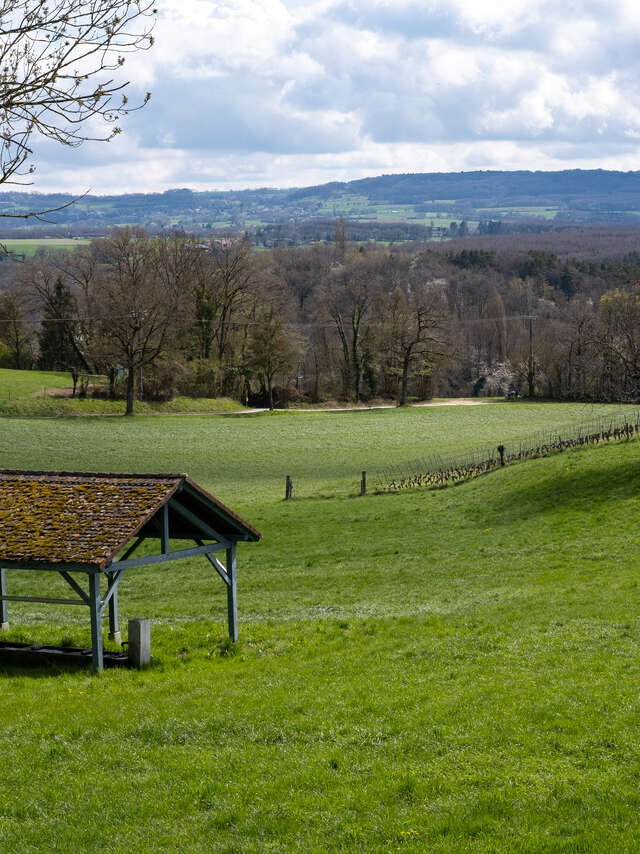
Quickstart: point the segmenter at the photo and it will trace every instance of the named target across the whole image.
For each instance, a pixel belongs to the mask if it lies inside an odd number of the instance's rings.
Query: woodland
[[[368,402],[381,399],[404,403],[440,396],[522,396],[557,400],[636,401],[640,395],[640,259],[636,232],[583,232],[541,235],[489,235],[436,243],[408,243],[394,247],[350,244],[346,222],[338,220],[331,242],[258,252],[242,237],[202,240],[180,233],[152,238],[140,229],[121,228],[70,251],[39,251],[35,257],[3,264],[0,297],[0,367],[71,371],[75,395],[91,394],[91,376],[108,376],[108,396],[124,398],[129,413],[137,399],[166,400],[177,394],[199,397],[231,396],[247,404],[269,407],[329,401]]]

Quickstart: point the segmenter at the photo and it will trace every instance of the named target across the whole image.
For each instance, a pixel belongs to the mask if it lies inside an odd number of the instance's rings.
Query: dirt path
[[[361,412],[365,411],[398,408],[396,404],[377,404],[369,406],[358,406],[303,408],[275,409],[274,412],[288,412],[301,414],[335,412]],[[239,410],[217,411],[193,411],[165,412],[159,411],[145,414],[164,416],[171,415],[177,416],[190,415],[222,415],[231,416],[259,414],[269,412],[269,408],[247,408]],[[473,398],[453,398],[449,399],[410,404],[414,407],[465,406],[487,405],[502,402],[501,400],[493,400]]]
[[[238,410],[206,411],[186,410],[169,412],[165,411],[153,411],[141,413],[136,413],[137,417],[221,416],[243,416],[254,415],[269,412],[268,408],[246,408]],[[41,419],[82,418],[115,418],[124,417],[124,412],[67,412],[52,415],[38,414],[22,414],[0,415],[0,418],[32,418]],[[396,404],[377,404],[369,406],[363,406],[315,408],[293,408],[285,410],[273,410],[277,412],[288,412],[304,414],[313,413],[340,412],[362,412],[366,411],[398,408]],[[422,403],[409,404],[414,407],[465,406],[485,405],[502,402],[498,400],[456,398]]]
[[[355,406],[316,408],[293,408],[285,410],[273,410],[301,413],[346,412],[355,412],[386,409],[396,409],[398,404],[378,404],[369,406]],[[417,407],[462,406],[486,405],[502,401],[472,398],[453,398],[444,400],[410,404],[410,406]],[[260,413],[270,411],[265,408],[255,408],[219,413],[199,413],[203,414],[224,414],[231,415]]]

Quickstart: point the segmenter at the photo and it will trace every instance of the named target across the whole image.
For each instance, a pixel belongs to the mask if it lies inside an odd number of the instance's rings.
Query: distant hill
[[[628,226],[640,225],[640,172],[620,172],[600,170],[569,170],[556,172],[496,171],[391,174],[347,182],[333,182],[317,186],[284,190],[266,188],[255,190],[194,192],[188,189],[174,189],[159,193],[83,197],[74,204],[47,216],[58,234],[65,232],[75,235],[101,233],[113,225],[136,224],[155,232],[175,228],[198,232],[241,229],[265,237],[281,232],[283,227],[295,236],[296,228],[311,221],[322,221],[324,226],[340,215],[355,223],[410,224],[412,234],[424,235],[457,225],[463,221],[471,231],[553,229],[568,223],[622,223]],[[0,211],[8,215],[61,207],[72,199],[68,194],[0,193]],[[0,233],[40,234],[52,230],[52,225],[17,219],[4,219],[0,224]]]

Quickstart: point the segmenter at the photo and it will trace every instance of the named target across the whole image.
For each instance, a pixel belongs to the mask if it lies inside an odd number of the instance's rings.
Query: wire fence
[[[377,491],[394,491],[417,487],[438,488],[479,476],[506,465],[546,456],[572,448],[623,439],[629,439],[640,432],[640,409],[631,414],[612,415],[550,431],[540,431],[524,439],[510,441],[493,447],[477,449],[462,455],[443,457],[436,455],[413,460],[400,465],[389,466],[377,473]]]

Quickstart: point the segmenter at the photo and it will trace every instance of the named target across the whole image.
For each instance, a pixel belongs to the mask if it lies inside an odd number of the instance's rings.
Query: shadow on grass
[[[498,517],[495,521],[505,523],[540,516],[562,509],[574,512],[595,512],[603,505],[627,501],[640,495],[640,446],[635,444],[630,446],[606,446],[586,452],[579,450],[564,453],[549,459],[533,461],[507,474],[509,480],[503,480],[500,488],[493,497],[483,496],[483,500],[487,501],[487,510]]]

